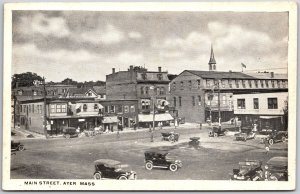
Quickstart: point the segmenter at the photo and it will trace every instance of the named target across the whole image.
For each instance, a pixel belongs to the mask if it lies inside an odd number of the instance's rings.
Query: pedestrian
[[[136,129],[137,125],[135,121],[133,121],[133,127],[136,132]]]

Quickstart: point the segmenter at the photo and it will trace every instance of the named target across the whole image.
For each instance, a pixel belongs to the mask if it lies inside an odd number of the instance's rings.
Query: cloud
[[[107,45],[111,44],[115,44],[120,42],[124,40],[125,38],[124,32],[123,32],[114,26],[110,24],[109,24],[107,25],[106,25],[105,29],[100,28],[100,27],[94,30],[82,33],[81,36],[82,40],[96,44],[102,43]]]
[[[132,32],[129,32],[128,36],[130,37],[128,38],[134,39],[138,39],[142,38],[142,37],[141,33],[134,31],[130,31]]]

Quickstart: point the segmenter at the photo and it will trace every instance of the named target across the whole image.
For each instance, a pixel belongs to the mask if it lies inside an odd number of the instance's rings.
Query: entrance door
[[[129,119],[128,118],[124,118],[124,125],[125,127],[129,127]]]

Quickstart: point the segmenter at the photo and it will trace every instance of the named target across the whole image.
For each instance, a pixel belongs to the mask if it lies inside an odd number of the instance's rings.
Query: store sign
[[[78,119],[79,122],[84,122],[86,120],[84,119]]]

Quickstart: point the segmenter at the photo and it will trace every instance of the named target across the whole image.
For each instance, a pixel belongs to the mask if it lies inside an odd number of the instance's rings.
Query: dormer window
[[[162,80],[163,77],[162,74],[157,74],[157,76],[158,80]]]

